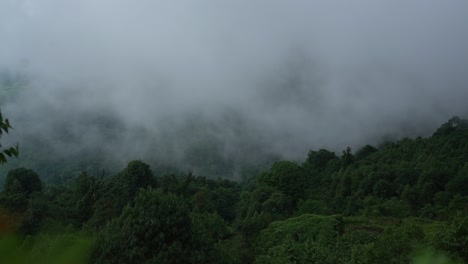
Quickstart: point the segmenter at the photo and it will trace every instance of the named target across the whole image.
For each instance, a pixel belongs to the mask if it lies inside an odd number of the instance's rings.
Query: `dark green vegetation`
[[[6,163],[6,158],[9,157],[14,156],[18,156],[19,153],[18,146],[12,147],[10,147],[3,149],[1,143],[0,144],[0,164]],[[4,119],[2,114],[0,111],[0,138],[2,137],[3,133],[8,133],[10,128],[12,128],[10,124],[8,119]]]
[[[367,145],[354,152],[349,147],[339,155],[324,149],[310,151],[302,164],[289,161],[276,162],[271,168],[242,183],[181,173],[155,175],[148,165],[140,161],[131,161],[123,171],[113,176],[89,175],[83,173],[65,185],[44,184],[35,172],[24,168],[12,169],[6,177],[0,199],[3,210],[0,214],[0,234],[16,233],[20,235],[15,242],[0,240],[0,252],[13,243],[20,255],[25,256],[20,262],[44,252],[53,263],[57,246],[77,248],[75,263],[222,263],[412,263],[468,263],[468,121],[454,117],[444,124],[429,138],[404,139],[375,147]],[[83,236],[94,242],[89,251],[83,251]],[[9,261],[16,257],[10,254]]]

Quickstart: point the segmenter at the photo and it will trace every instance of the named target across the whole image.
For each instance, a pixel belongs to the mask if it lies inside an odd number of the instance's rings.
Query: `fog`
[[[368,143],[378,145],[382,140],[429,135],[440,125],[454,115],[468,117],[468,2],[463,0],[429,1],[404,0],[386,1],[371,0],[349,1],[281,1],[267,0],[231,1],[201,0],[197,1],[53,0],[1,0],[0,5],[0,108],[15,128],[7,140],[20,143],[22,148],[33,148],[33,141],[46,148],[47,158],[53,159],[95,150],[108,159],[127,161],[133,159],[151,160],[197,170],[197,164],[220,161],[215,157],[203,156],[207,153],[217,153],[225,163],[253,163],[270,155],[299,161],[305,159],[308,149],[327,148],[338,152],[350,145],[354,149]]]

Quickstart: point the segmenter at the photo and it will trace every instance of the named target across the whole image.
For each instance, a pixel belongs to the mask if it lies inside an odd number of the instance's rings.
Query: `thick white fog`
[[[379,144],[383,139],[430,135],[439,125],[454,115],[468,117],[468,2],[463,0],[429,1],[404,0],[388,1],[365,0],[357,1],[265,1],[256,0],[227,1],[205,0],[194,1],[56,0],[1,0],[0,5],[0,103],[3,114],[9,118],[15,129],[8,139],[28,148],[32,139],[50,147],[50,156],[63,156],[98,147],[106,157],[124,160],[137,159],[156,159],[167,163],[191,165],[186,162],[214,147],[224,159],[236,162],[251,162],[269,153],[285,158],[303,160],[309,149],[328,148],[337,152],[349,146],[356,148],[368,143]]]

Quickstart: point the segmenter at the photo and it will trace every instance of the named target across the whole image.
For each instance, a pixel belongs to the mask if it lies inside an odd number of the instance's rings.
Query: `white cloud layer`
[[[218,142],[227,158],[253,157],[244,153],[252,146],[260,153],[278,153],[292,159],[303,158],[308,149],[324,147],[339,150],[349,145],[356,147],[366,143],[376,143],[384,137],[426,135],[453,115],[467,116],[468,66],[468,2],[460,0],[434,1],[399,0],[395,1],[362,0],[358,1],[268,1],[264,0],[232,1],[201,0],[197,1],[63,0],[2,0],[0,4],[0,70],[7,76],[23,76],[28,82],[15,95],[1,100],[3,109],[23,137],[34,135],[54,143],[57,149],[63,149],[62,143],[73,149],[88,148],[99,144],[113,154],[126,152],[128,156],[158,155],[168,160],[181,161],[190,147],[210,138]],[[109,142],[109,131],[96,126],[95,118],[110,118],[119,124],[119,130],[113,132],[118,140]],[[57,127],[63,127],[78,141],[69,143],[67,138],[57,139]]]

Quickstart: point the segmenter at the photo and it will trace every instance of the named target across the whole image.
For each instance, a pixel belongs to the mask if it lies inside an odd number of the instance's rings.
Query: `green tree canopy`
[[[260,184],[265,184],[269,186],[273,187],[290,197],[296,198],[301,198],[304,192],[305,179],[305,175],[302,168],[294,162],[288,161],[281,161],[274,164],[269,172],[264,174],[260,176],[259,181]]]
[[[366,157],[375,152],[377,152],[377,148],[374,147],[370,145],[366,145],[364,146],[358,150],[355,154],[356,159],[359,160],[366,158]]]
[[[322,170],[326,167],[329,161],[339,158],[334,154],[336,153],[329,151],[325,149],[321,149],[317,151],[310,150],[308,154],[306,161],[306,162],[310,164],[315,168]]]
[[[156,180],[151,170],[149,165],[141,161],[136,160],[128,163],[127,167],[122,171],[118,180],[122,187],[124,191],[130,199],[137,193],[140,188],[144,188],[148,186],[156,186]]]
[[[94,257],[96,263],[186,263],[201,262],[199,253],[196,248],[198,244],[195,238],[188,207],[181,197],[171,194],[166,194],[151,188],[140,191],[132,205],[125,208],[121,216],[111,221],[98,235]]]
[[[16,194],[20,193],[28,195],[34,192],[42,190],[42,182],[39,177],[34,171],[24,168],[16,168],[18,169],[11,170],[8,174],[5,180],[4,187],[4,192],[8,195]]]

